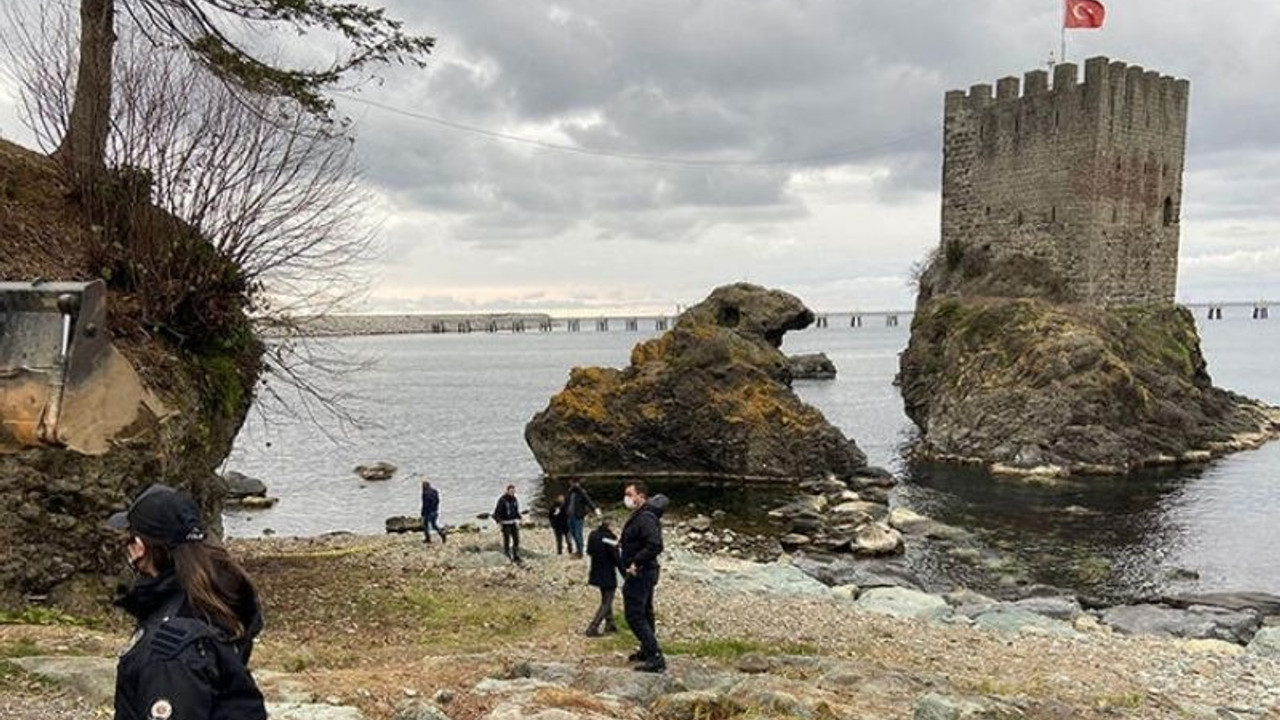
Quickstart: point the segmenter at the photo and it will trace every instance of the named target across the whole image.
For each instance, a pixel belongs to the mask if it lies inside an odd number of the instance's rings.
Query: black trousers
[[[514,523],[507,524],[505,523],[500,526],[502,531],[503,539],[503,549],[508,558],[517,562],[520,560],[519,553],[519,525]]]
[[[611,631],[616,629],[613,616],[613,603],[616,592],[616,588],[598,588],[600,593],[601,598],[600,605],[596,614],[588,627],[588,632],[598,631],[603,623],[604,628]]]
[[[567,530],[563,532],[559,530],[553,530],[555,535],[557,555],[563,554],[563,550],[566,545],[569,545],[569,536]]]
[[[661,653],[657,640],[653,602],[659,573],[657,568],[640,569],[635,575],[628,575],[624,581],[623,590],[624,615],[633,633],[639,642],[642,653],[647,657],[652,657]]]

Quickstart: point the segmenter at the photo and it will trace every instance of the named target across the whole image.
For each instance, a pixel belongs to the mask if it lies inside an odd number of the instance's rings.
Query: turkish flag
[[[1064,23],[1064,27],[1070,29],[1096,29],[1102,27],[1105,17],[1105,8],[1100,0],[1065,0],[1066,9]]]

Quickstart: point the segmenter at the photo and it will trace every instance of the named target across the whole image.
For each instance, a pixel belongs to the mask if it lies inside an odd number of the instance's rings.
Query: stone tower
[[[991,85],[980,84],[945,94],[942,236],[944,252],[955,242],[962,249],[985,246],[995,258],[1015,252],[1035,256],[1059,269],[1079,301],[1103,305],[1173,302],[1175,291],[1188,105],[1189,83],[1099,56],[1086,61],[1084,84],[1079,83],[1076,64],[1065,63],[1054,66],[1052,88],[1046,70],[998,80],[993,99]]]

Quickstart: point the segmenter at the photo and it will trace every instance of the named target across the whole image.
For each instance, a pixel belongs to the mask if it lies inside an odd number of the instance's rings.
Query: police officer
[[[125,551],[137,580],[116,602],[137,620],[137,631],[118,661],[114,720],[267,720],[263,698],[247,668],[254,638],[263,626],[254,584],[221,546],[207,539],[199,507],[189,494],[156,483],[139,495],[126,511],[114,514],[106,524],[128,533]]]

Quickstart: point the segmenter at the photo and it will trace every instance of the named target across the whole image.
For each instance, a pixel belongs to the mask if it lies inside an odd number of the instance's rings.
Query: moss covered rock
[[[923,296],[912,324],[910,344],[901,357],[898,381],[908,415],[922,431],[917,453],[925,459],[982,463],[1010,473],[1124,474],[1145,466],[1202,460],[1216,454],[1258,445],[1277,433],[1274,410],[1212,386],[1191,313],[1178,306],[1103,308],[1036,298],[965,296]]]
[[[747,284],[718,287],[706,300],[681,314],[671,332],[636,346],[627,369],[574,368],[565,389],[528,423],[524,437],[547,475],[570,475],[682,473],[780,479],[817,477],[832,473],[846,478],[865,465],[865,455],[817,410],[799,400],[790,387],[791,375],[787,357],[779,350],[784,332],[808,326],[814,314],[792,295]]]

